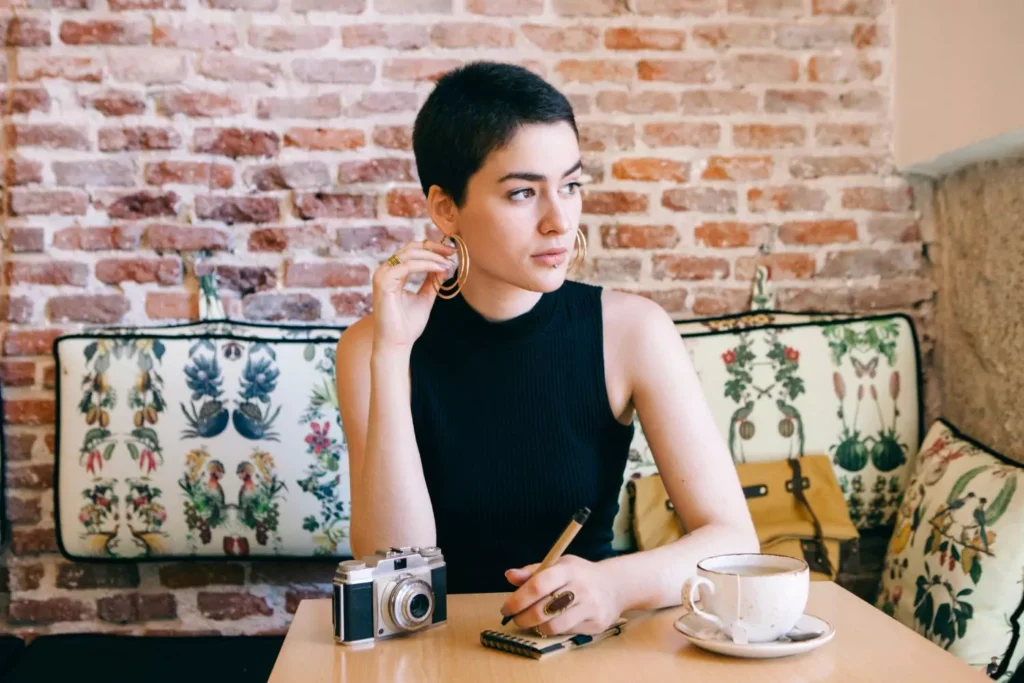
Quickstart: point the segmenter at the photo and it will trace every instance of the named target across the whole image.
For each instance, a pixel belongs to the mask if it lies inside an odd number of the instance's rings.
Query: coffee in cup
[[[738,644],[774,641],[791,630],[804,613],[809,591],[809,566],[802,560],[788,556],[754,553],[713,556],[697,563],[697,574],[685,582],[682,591],[682,599],[684,606],[712,624]],[[699,592],[701,608],[697,606]]]

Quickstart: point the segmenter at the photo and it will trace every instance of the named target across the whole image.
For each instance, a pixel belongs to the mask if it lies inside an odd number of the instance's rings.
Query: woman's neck
[[[475,279],[471,273],[461,290],[461,294],[468,304],[484,318],[493,322],[506,321],[524,314],[532,309],[541,298],[542,293],[523,289],[514,285],[487,277],[485,274],[479,273]]]

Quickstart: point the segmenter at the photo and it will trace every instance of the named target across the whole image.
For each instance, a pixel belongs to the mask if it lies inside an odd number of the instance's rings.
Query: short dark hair
[[[468,181],[482,166],[488,154],[508,143],[519,127],[525,124],[569,123],[578,139],[579,134],[571,104],[566,97],[540,76],[523,67],[511,64],[477,61],[451,70],[442,76],[418,113],[414,125],[412,142],[421,185],[425,194],[436,184],[460,207],[464,204]]]

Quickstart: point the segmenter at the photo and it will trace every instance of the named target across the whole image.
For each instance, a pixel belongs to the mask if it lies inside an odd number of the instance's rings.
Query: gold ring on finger
[[[539,626],[533,628],[534,633],[538,636],[542,638],[546,638],[548,636],[541,631]]]
[[[387,263],[391,266],[397,266],[401,264],[401,262],[395,254],[393,254],[387,259]]]
[[[564,591],[560,593],[553,594],[551,599],[547,604],[544,609],[545,614],[552,616],[559,615],[571,606],[575,599],[575,594],[571,591]]]

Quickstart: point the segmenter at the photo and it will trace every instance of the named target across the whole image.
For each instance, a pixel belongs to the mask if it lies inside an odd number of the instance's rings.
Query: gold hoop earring
[[[587,241],[582,229],[577,228],[575,244],[576,251],[569,267],[570,270],[580,271],[586,258],[587,248]]]
[[[468,276],[470,261],[468,250],[463,239],[458,235],[452,235],[448,237],[454,242],[453,246],[457,249],[459,260],[454,284],[444,284],[438,285],[435,279],[434,286],[435,290],[439,298],[446,299],[452,299],[458,295]]]

